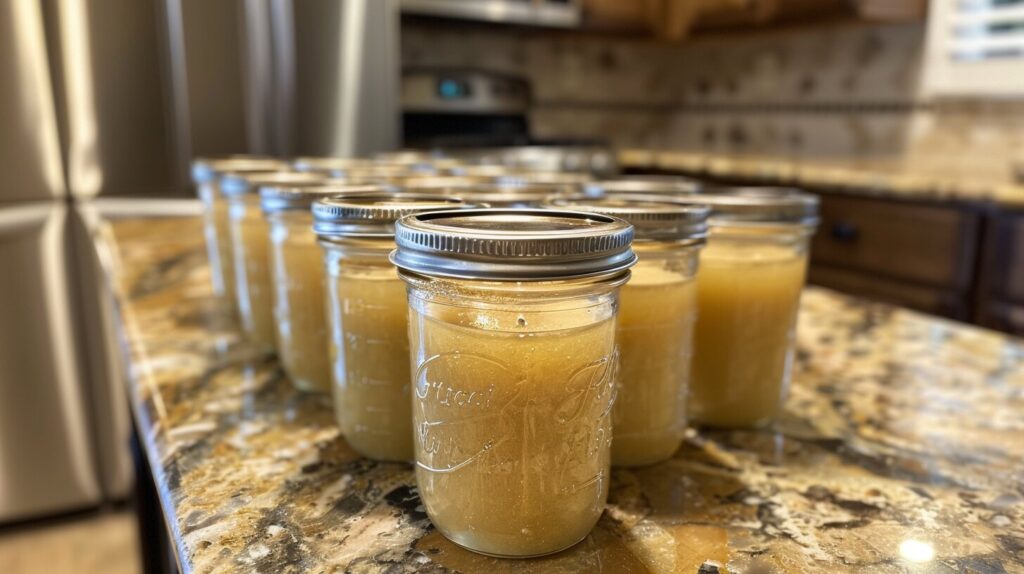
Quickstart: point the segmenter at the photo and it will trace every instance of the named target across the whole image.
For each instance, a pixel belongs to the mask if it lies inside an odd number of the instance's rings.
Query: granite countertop
[[[619,152],[619,165],[626,169],[667,171],[707,177],[752,179],[771,184],[806,186],[822,191],[833,191],[901,199],[985,203],[1018,208],[1024,206],[1024,184],[1014,182],[1008,165],[1006,174],[982,174],[965,170],[959,165],[920,161],[846,160],[821,160],[742,156],[670,150],[627,149]]]
[[[328,398],[295,392],[274,359],[247,351],[211,296],[199,220],[190,218],[111,221],[98,240],[110,255],[110,272],[129,363],[131,404],[182,567],[195,572],[625,572],[1024,572],[1024,344],[1020,341],[953,322],[809,288],[803,302],[793,389],[783,418],[774,431],[693,433],[673,460],[647,469],[614,471],[608,509],[586,541],[558,555],[530,561],[501,560],[476,555],[452,545],[432,528],[419,502],[410,465],[374,463],[357,456],[337,433]]]

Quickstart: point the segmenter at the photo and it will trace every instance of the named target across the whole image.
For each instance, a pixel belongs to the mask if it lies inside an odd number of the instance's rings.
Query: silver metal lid
[[[264,156],[246,155],[239,154],[209,158],[197,158],[192,163],[191,173],[193,182],[197,184],[207,183],[214,180],[220,175],[229,171],[242,172],[265,171],[279,170],[287,167],[286,163],[280,160]]]
[[[489,179],[495,179],[507,176],[523,175],[527,171],[523,168],[493,164],[473,164],[469,165],[461,165],[450,170],[449,173],[456,176],[477,177]]]
[[[282,170],[274,171],[258,171],[249,173],[236,171],[225,172],[220,183],[221,192],[228,196],[233,196],[257,192],[261,187],[279,185],[319,183],[326,179],[323,175],[305,172],[299,172]]]
[[[527,172],[516,174],[509,174],[498,177],[495,181],[500,184],[513,185],[537,185],[560,186],[570,193],[579,192],[587,184],[593,181],[592,177],[586,174],[563,172]]]
[[[384,194],[395,193],[393,188],[377,185],[352,185],[342,180],[326,180],[320,183],[298,184],[282,184],[260,187],[261,206],[264,213],[274,213],[284,211],[309,211],[314,202],[318,199],[343,194]]]
[[[396,184],[402,191],[413,193],[438,193],[445,194],[450,190],[458,190],[477,185],[487,183],[489,180],[485,178],[471,177],[467,176],[422,176],[406,178]]]
[[[584,184],[584,191],[587,195],[596,196],[631,193],[649,195],[681,195],[697,193],[703,188],[702,183],[696,180],[680,176],[653,176],[626,176],[616,179],[596,181]]]
[[[819,200],[816,196],[794,188],[778,187],[715,187],[694,195],[675,196],[676,201],[710,206],[711,210],[709,221],[712,227],[743,224],[756,224],[817,225]]]
[[[426,164],[445,157],[440,151],[433,151],[407,149],[387,152],[380,152],[374,155],[374,160],[381,163],[400,164],[407,165]]]
[[[579,194],[551,199],[545,206],[554,209],[567,209],[609,215],[625,220],[634,226],[635,241],[667,241],[687,243],[700,243],[707,237],[707,220],[710,210],[707,206],[677,202],[665,196],[632,194],[613,194],[597,197]]]
[[[409,194],[403,193],[358,193],[358,192],[321,199],[313,203],[312,210],[314,220],[313,229],[320,237],[393,237],[395,232],[395,221],[407,215],[431,211],[459,209],[462,205],[468,207],[460,198],[441,195]]]
[[[511,208],[516,207],[539,207],[549,198],[565,193],[565,186],[532,184],[528,185],[508,184],[485,182],[475,182],[463,185],[438,186],[431,189],[432,192],[444,195],[454,195],[472,203],[483,204],[493,207]],[[411,192],[418,192],[414,182],[406,185],[405,189]]]
[[[619,273],[633,265],[637,258],[631,248],[634,228],[626,221],[606,215],[569,211],[538,209],[505,209],[497,208],[431,212],[403,217],[395,225],[397,249],[391,254],[391,261],[402,270],[430,276],[500,281],[535,281],[567,279]]]
[[[317,157],[299,157],[292,161],[292,166],[296,171],[320,173],[334,177],[342,177],[347,175],[351,171],[363,169],[370,169],[376,165],[371,159],[360,158]]]

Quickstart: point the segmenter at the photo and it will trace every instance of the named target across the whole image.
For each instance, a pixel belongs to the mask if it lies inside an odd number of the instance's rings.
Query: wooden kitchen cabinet
[[[841,191],[793,184],[820,197],[821,223],[812,241],[807,282],[855,295],[1024,336],[1024,206],[1014,208],[985,199],[942,199],[873,190],[845,189]],[[633,168],[630,173],[656,173],[666,175],[685,175],[724,185],[779,185],[775,180],[743,175],[727,176],[720,173],[710,176],[702,170]]]
[[[975,271],[982,215],[976,210],[960,206],[821,193],[821,224],[812,242],[810,281],[824,286],[958,319],[969,320],[972,309],[971,290]]]
[[[1024,211],[1005,209],[993,212],[988,221],[984,235],[981,264],[978,279],[978,293],[975,312],[976,320],[981,325],[1017,334],[1024,334]]]

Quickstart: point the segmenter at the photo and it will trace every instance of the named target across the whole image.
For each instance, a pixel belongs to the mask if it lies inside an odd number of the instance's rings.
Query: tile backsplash
[[[617,146],[824,159],[834,158],[897,161],[920,158],[930,162],[947,154],[962,159],[965,147],[985,151],[986,169],[1001,171],[1024,146],[1024,131],[1020,128],[1024,104],[934,104],[918,97],[925,28],[921,25],[829,25],[741,34],[703,36],[677,44],[626,36],[591,35],[530,29],[412,21],[402,23],[402,66],[431,66],[486,69],[524,76],[532,83],[531,130],[536,137],[598,139]]]

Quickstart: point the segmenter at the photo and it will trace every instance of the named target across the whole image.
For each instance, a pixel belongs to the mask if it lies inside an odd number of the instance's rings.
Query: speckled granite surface
[[[937,319],[809,289],[804,300],[795,380],[786,414],[774,431],[695,433],[672,461],[646,469],[615,472],[607,511],[592,534],[578,546],[552,557],[528,561],[503,561],[472,554],[449,543],[432,529],[418,501],[410,466],[367,462],[350,450],[333,425],[328,399],[295,393],[273,359],[248,354],[213,302],[198,220],[191,219],[123,220],[111,225],[104,247],[111,250],[113,279],[130,362],[132,404],[183,566],[193,572],[725,572],[1024,572],[1024,346],[1020,341]]]
[[[895,162],[793,160],[775,157],[748,157],[687,152],[632,149],[619,152],[619,164],[625,169],[652,170],[682,173],[697,177],[738,178],[762,181],[768,184],[805,186],[817,189],[910,200],[989,202],[1001,206],[1019,208],[1024,207],[1024,184],[1013,183],[1009,164],[1005,177],[957,171],[957,166],[932,163],[915,165]]]

